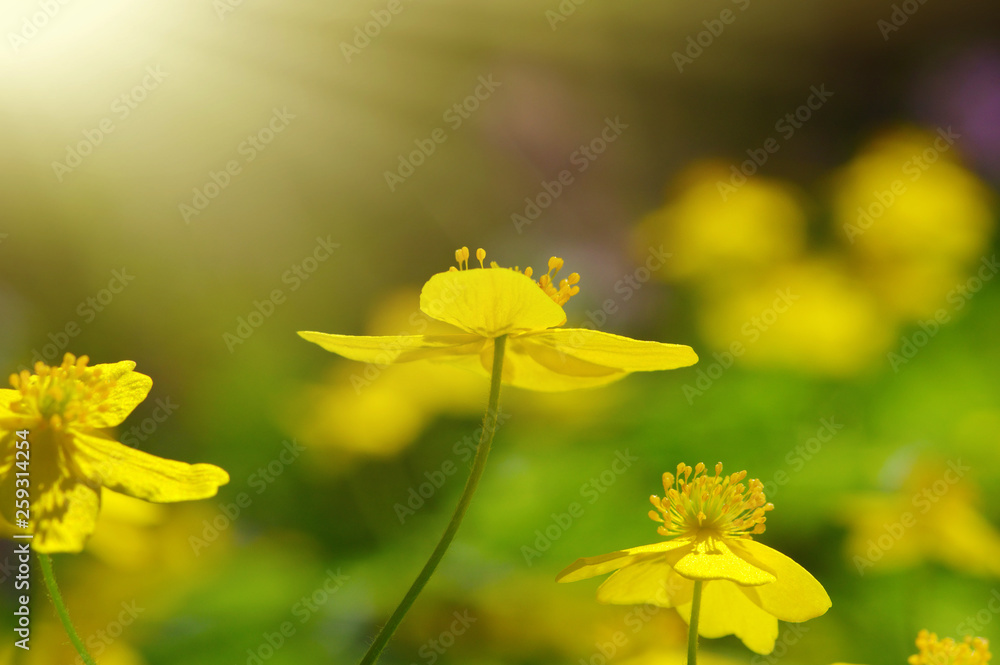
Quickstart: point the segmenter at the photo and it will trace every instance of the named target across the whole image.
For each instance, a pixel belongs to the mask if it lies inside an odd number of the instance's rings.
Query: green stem
[[[689,625],[688,648],[688,665],[696,665],[697,661],[697,647],[698,629],[702,592],[703,580],[695,580],[694,587],[691,614]]]
[[[57,614],[73,645],[86,665],[97,665],[87,651],[83,642],[76,631],[70,619],[68,611],[58,588],[53,571],[50,555],[43,553],[37,553],[41,566],[43,577]]]
[[[388,642],[417,597],[431,576],[450,545],[460,525],[481,478],[496,430],[499,407],[499,400],[506,335],[495,338],[489,398],[480,441],[470,474],[459,502],[445,531],[427,562],[394,612],[378,634],[361,661],[361,665],[374,665]]]

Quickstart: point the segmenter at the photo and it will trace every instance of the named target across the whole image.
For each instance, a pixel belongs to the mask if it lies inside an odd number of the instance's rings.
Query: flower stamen
[[[36,363],[33,376],[26,370],[10,376],[10,384],[21,393],[21,400],[10,405],[10,410],[21,415],[38,417],[42,422],[46,422],[54,429],[62,429],[70,423],[85,421],[89,413],[107,411],[108,407],[105,402],[115,385],[115,381],[103,378],[101,368],[88,367],[89,358],[85,355],[78,358],[67,352],[60,366],[51,367],[40,361]]]
[[[575,272],[557,282],[555,280],[555,276],[564,265],[563,259],[556,257],[551,257],[548,262],[548,272],[540,277],[537,282],[541,289],[555,302],[562,307],[570,298],[578,293],[580,289],[577,285],[580,280],[580,275]],[[450,267],[449,272],[468,270],[470,253],[468,247],[463,247],[455,251],[455,257],[458,267]],[[486,252],[480,247],[475,253],[482,269],[486,269],[485,262]],[[533,270],[530,266],[522,271],[528,278],[533,278]],[[495,261],[491,261],[489,267],[495,269],[502,268]],[[514,266],[513,271],[522,272],[518,266]]]
[[[696,537],[709,535],[724,538],[750,538],[765,531],[766,512],[773,509],[773,504],[767,503],[762,484],[758,479],[751,479],[746,487],[742,483],[746,470],[722,477],[722,463],[715,465],[715,476],[708,476],[704,463],[698,463],[695,468],[679,463],[675,474],[663,473],[664,497],[651,496],[650,501],[656,510],[649,511],[649,517],[663,525],[657,528],[661,535],[672,537]]]
[[[926,630],[921,630],[916,640],[916,644],[921,653],[910,656],[907,662],[911,665],[986,665],[991,658],[988,640],[983,638],[967,636],[960,643],[951,638],[939,640],[937,635]]]

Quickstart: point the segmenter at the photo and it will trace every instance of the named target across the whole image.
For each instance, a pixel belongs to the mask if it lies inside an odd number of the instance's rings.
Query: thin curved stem
[[[693,597],[690,622],[689,625],[688,648],[688,665],[696,665],[697,659],[697,648],[698,628],[702,594],[703,580],[695,580],[694,585]]]
[[[394,612],[378,634],[361,661],[361,665],[373,665],[378,659],[381,653],[417,597],[432,575],[451,543],[460,525],[481,478],[495,433],[499,409],[499,400],[506,336],[501,336],[494,339],[494,352],[488,405],[485,417],[480,441],[470,474],[459,502],[445,531],[427,562]]]
[[[43,553],[37,553],[41,566],[43,577],[57,614],[67,633],[71,642],[86,665],[97,665],[87,651],[83,642],[76,631],[70,619],[68,611],[60,593],[54,575],[50,555]]]

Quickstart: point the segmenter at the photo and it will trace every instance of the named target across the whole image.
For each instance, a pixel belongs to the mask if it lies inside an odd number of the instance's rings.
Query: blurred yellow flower
[[[871,569],[884,570],[916,565],[925,560],[936,561],[956,570],[982,576],[1000,576],[1000,533],[973,505],[973,490],[965,476],[972,469],[960,459],[943,462],[921,460],[914,464],[898,490],[892,493],[857,496],[847,501],[841,517],[850,530],[847,542],[847,552],[858,573],[865,574]]]
[[[733,194],[720,193],[719,183],[728,182],[730,174],[723,166],[713,163],[699,163],[681,174],[677,197],[642,221],[639,233],[644,242],[661,242],[672,250],[666,273],[674,278],[714,282],[796,259],[803,253],[806,245],[806,217],[798,196],[790,186],[777,180],[757,177],[748,180]]]
[[[916,640],[919,653],[910,656],[907,662],[911,665],[986,665],[991,659],[988,640],[978,637],[966,636],[962,642],[957,642],[952,638],[939,639],[937,635],[926,630],[921,630]],[[832,665],[851,665],[846,663],[835,663]]]
[[[564,263],[556,257],[549,259],[549,271],[536,282],[530,269],[501,269],[494,263],[487,269],[483,264],[484,250],[477,251],[481,269],[468,269],[468,248],[455,252],[460,268],[433,275],[420,292],[420,309],[429,316],[464,331],[437,335],[355,336],[299,331],[301,337],[347,358],[380,366],[423,359],[453,363],[489,376],[493,360],[494,338],[508,336],[501,378],[504,384],[541,391],[557,391],[604,385],[635,371],[665,370],[694,364],[698,358],[689,346],[642,341],[589,329],[562,329],[567,317],[561,305],[578,291],[579,274],[574,273],[556,285],[552,279]]]
[[[966,636],[960,644],[950,637],[940,641],[936,634],[921,629],[915,642],[920,652],[909,657],[908,661],[909,665],[985,665],[991,658],[988,641],[982,638]]]
[[[637,656],[623,660],[616,661],[616,665],[687,665],[688,661],[687,649],[681,648],[667,649],[660,647],[647,650]],[[698,657],[698,665],[743,665],[745,661],[718,654],[699,652]]]
[[[822,615],[832,604],[821,584],[793,560],[751,538],[764,531],[766,511],[774,507],[766,501],[760,480],[754,479],[744,486],[745,471],[722,477],[722,463],[715,465],[715,476],[707,476],[704,463],[692,468],[681,463],[675,474],[664,473],[663,481],[666,497],[650,497],[656,511],[650,511],[650,518],[662,523],[657,532],[671,540],[578,560],[561,572],[556,581],[569,582],[617,571],[598,588],[598,601],[619,604],[646,603],[675,608],[690,623],[695,580],[704,582],[698,635],[711,638],[734,634],[751,650],[762,655],[772,651],[778,634],[778,620],[800,622]]]
[[[879,303],[839,260],[816,258],[776,267],[754,281],[747,280],[739,289],[707,301],[699,313],[699,323],[705,337],[713,347],[732,351],[734,345],[745,363],[758,366],[769,365],[843,376],[857,372],[879,358],[884,350],[895,341],[895,322],[886,320]]]
[[[1,510],[8,521],[14,523],[15,487],[24,488],[24,482],[17,483],[16,472],[30,467],[30,530],[34,533],[33,548],[42,553],[80,551],[98,519],[101,487],[156,503],[191,500],[214,496],[219,486],[230,481],[227,472],[211,464],[190,464],[164,459],[127,447],[110,438],[105,429],[117,426],[145,397],[153,384],[149,377],[133,371],[136,363],[129,361],[88,367],[88,358],[66,354],[62,366],[52,367],[37,362],[34,375],[26,371],[10,377],[14,390],[0,390],[0,496],[5,496]],[[16,446],[19,431],[26,431],[30,446],[28,459]]]
[[[953,133],[946,127],[935,132],[906,127],[884,133],[832,177],[831,210],[840,246],[815,252],[810,246],[806,204],[790,183],[761,177],[744,178],[735,167],[705,161],[683,172],[669,201],[639,224],[636,235],[644,244],[655,240],[671,250],[672,257],[662,275],[690,283],[696,296],[700,328],[709,344],[730,360],[743,355],[749,364],[789,367],[844,377],[873,365],[898,341],[898,327],[928,319],[933,327],[948,321],[996,271],[995,262],[987,253],[995,223],[992,209],[996,198],[987,186],[962,165]],[[775,294],[789,290],[799,298],[785,315],[788,298],[774,307]]]
[[[333,367],[326,381],[305,387],[287,402],[285,419],[296,436],[308,447],[323,450],[324,454],[317,459],[335,469],[359,457],[392,457],[415,440],[420,432],[440,413],[463,417],[481,413],[483,397],[481,379],[466,370],[446,364],[416,361],[397,366],[390,371],[375,365],[359,369],[355,364]],[[414,308],[420,291],[407,287],[377,302],[369,317],[365,332],[371,335],[450,332],[450,326],[431,320]]]
[[[907,319],[926,316],[945,304],[947,294],[964,276],[968,266],[977,262],[988,247],[994,224],[991,192],[974,174],[963,167],[954,144],[955,137],[946,129],[931,132],[910,127],[889,132],[879,137],[835,176],[834,222],[861,263],[859,269],[884,302],[889,312]]]

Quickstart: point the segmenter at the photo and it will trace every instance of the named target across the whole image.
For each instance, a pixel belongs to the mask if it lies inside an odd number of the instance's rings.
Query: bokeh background
[[[763,480],[774,505],[761,540],[795,558],[824,583],[834,603],[827,615],[799,626],[784,625],[774,655],[754,658],[735,638],[703,641],[706,663],[904,663],[919,629],[1000,638],[1000,504],[996,191],[1000,169],[1000,6],[985,2],[611,2],[572,0],[538,2],[187,0],[151,4],[132,0],[7,0],[0,11],[0,144],[0,364],[7,372],[72,351],[102,363],[130,359],[154,380],[153,391],[117,432],[125,442],[164,457],[223,465],[233,478],[215,500],[159,507],[107,494],[99,528],[84,554],[54,558],[72,614],[99,662],[111,665],[355,663],[433,548],[461,491],[488,388],[480,378],[428,364],[366,369],[298,339],[295,330],[393,334],[418,332],[417,292],[424,279],[452,264],[455,247],[484,247],[500,264],[541,267],[554,254],[581,275],[581,293],[567,304],[569,324],[694,346],[702,360],[692,368],[628,378],[606,389],[554,395],[506,390],[503,423],[482,485],[453,547],[382,658],[385,664],[681,663],[684,626],[673,611],[598,605],[595,581],[557,586],[553,576],[574,559],[658,540],[646,501],[677,462],[717,462]],[[19,662],[68,665],[75,656],[36,582],[33,649]],[[0,661],[15,659],[7,611]],[[12,608],[13,580],[3,571],[3,606]],[[613,464],[618,454],[633,461],[619,474]],[[573,502],[584,514],[565,523]]]

